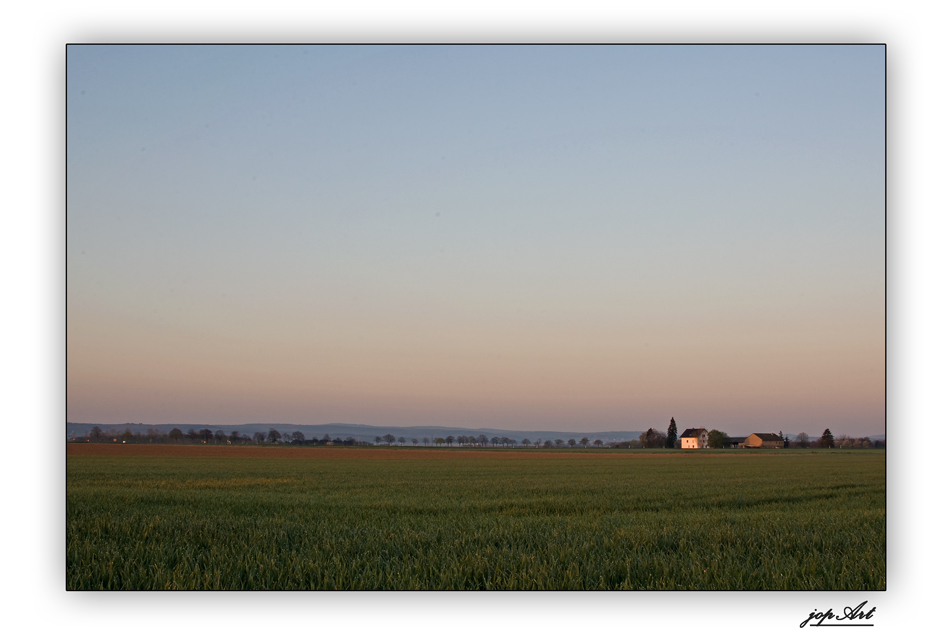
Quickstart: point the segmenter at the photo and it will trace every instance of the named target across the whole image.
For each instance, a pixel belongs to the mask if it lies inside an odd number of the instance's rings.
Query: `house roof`
[[[702,428],[696,429],[691,428],[683,431],[679,438],[693,437],[697,437],[696,438],[700,437],[703,432],[706,432],[706,429]]]
[[[754,433],[749,436],[750,437],[753,435],[758,437],[764,441],[783,441],[783,438],[775,434],[771,433]]]

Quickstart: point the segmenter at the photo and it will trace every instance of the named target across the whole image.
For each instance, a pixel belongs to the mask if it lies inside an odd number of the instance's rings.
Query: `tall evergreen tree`
[[[676,446],[677,434],[677,427],[675,421],[675,419],[671,417],[670,425],[669,425],[665,444],[666,448],[673,448]]]
[[[834,437],[831,433],[829,429],[825,429],[819,441],[819,446],[823,448],[834,448]]]

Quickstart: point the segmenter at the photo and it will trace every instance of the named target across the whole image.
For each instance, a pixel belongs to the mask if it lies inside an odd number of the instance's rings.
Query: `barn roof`
[[[694,437],[700,437],[702,433],[706,431],[704,428],[695,429],[691,428],[683,431],[679,438]]]
[[[765,441],[783,441],[784,438],[772,433],[755,433],[751,434],[754,435]]]

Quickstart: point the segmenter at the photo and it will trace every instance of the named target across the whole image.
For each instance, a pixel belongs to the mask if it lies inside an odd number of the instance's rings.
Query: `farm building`
[[[783,438],[772,433],[753,433],[747,438],[743,444],[743,448],[784,448],[784,443]]]
[[[681,435],[681,447],[684,449],[689,449],[708,448],[708,434],[705,428],[694,429],[690,428],[685,430]]]

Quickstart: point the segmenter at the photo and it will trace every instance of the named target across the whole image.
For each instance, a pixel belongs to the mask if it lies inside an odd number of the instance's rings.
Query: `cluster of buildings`
[[[754,433],[746,437],[724,437],[724,448],[784,448],[785,440],[781,436],[771,433]],[[708,431],[704,428],[694,429],[690,428],[685,430],[680,436],[681,448],[688,449],[708,448]]]

